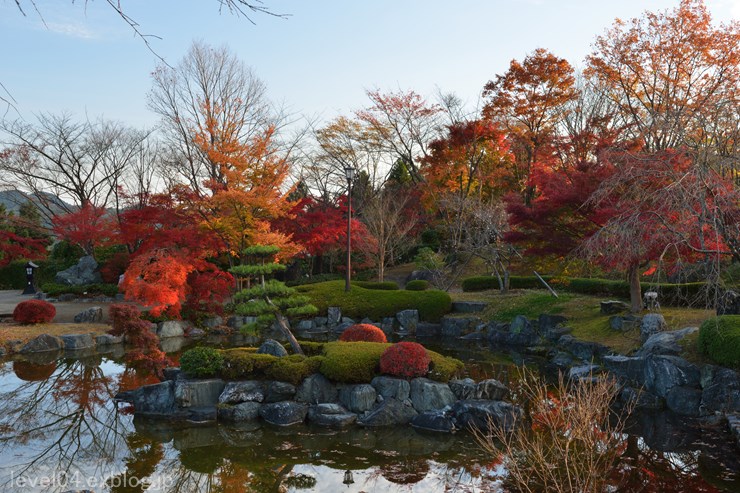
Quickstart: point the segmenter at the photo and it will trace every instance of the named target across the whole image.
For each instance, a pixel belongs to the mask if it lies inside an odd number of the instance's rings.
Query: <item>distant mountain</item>
[[[28,194],[17,189],[0,191],[0,204],[4,205],[7,211],[17,214],[24,203],[31,202],[38,208],[42,216],[43,222],[45,227],[51,227],[50,217],[58,214],[62,214],[70,210],[74,210],[76,207],[65,202],[57,196],[48,193],[42,192],[37,195],[32,194]]]

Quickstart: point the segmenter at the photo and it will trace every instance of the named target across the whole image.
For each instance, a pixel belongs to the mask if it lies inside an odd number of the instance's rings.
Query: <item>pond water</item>
[[[257,423],[244,426],[208,425],[183,426],[168,422],[134,419],[128,406],[113,403],[115,393],[155,381],[126,366],[120,354],[67,359],[55,354],[28,360],[3,361],[0,365],[0,492],[59,492],[88,489],[97,493],[170,492],[456,492],[502,491],[501,476],[505,471],[477,448],[469,434],[433,435],[419,433],[409,428],[329,430],[302,426],[280,429]],[[630,483],[622,491],[668,492],[691,491],[740,491],[738,453],[724,428],[701,427],[665,414],[641,414],[633,419],[623,473]],[[519,363],[537,364],[514,354],[495,354],[481,347],[433,349],[467,360],[474,378],[496,377],[507,383],[516,378]]]

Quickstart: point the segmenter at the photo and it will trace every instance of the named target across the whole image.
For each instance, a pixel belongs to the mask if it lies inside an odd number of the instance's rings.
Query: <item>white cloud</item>
[[[64,22],[45,22],[45,28],[52,32],[71,37],[82,39],[94,39],[98,37],[95,33],[80,23],[74,22],[62,23]]]

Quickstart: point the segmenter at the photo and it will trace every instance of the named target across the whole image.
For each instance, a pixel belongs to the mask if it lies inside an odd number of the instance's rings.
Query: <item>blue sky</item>
[[[328,119],[366,105],[364,89],[411,89],[432,98],[437,90],[453,92],[474,107],[485,83],[506,69],[511,58],[520,59],[538,47],[545,47],[579,67],[595,39],[618,18],[629,19],[646,10],[660,10],[675,6],[679,0],[491,0],[487,1],[389,0],[359,1],[263,0],[273,11],[291,14],[288,20],[253,14],[255,24],[219,11],[216,0],[120,0],[125,11],[140,24],[142,32],[162,37],[150,40],[155,51],[171,64],[178,62],[195,38],[217,46],[226,44],[266,82],[271,100],[284,103],[293,112]],[[18,12],[14,0],[0,0],[0,80],[15,99],[20,116],[32,120],[34,113],[68,111],[82,118],[102,116],[139,127],[155,125],[157,117],[146,108],[146,95],[151,86],[150,75],[158,60],[102,0],[35,0],[46,24],[29,7],[26,18]],[[740,0],[706,0],[716,21],[740,19]]]

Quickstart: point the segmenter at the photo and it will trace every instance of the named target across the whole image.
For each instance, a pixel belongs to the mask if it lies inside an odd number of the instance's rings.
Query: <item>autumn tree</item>
[[[95,248],[112,244],[115,233],[115,224],[104,207],[97,207],[88,202],[82,205],[79,210],[55,217],[53,222],[54,226],[53,230],[57,237],[82,248],[86,255],[95,256]]]
[[[45,258],[47,254],[46,248],[50,242],[48,236],[40,232],[40,224],[25,218],[21,214],[17,216],[7,211],[4,204],[0,204],[0,267],[18,260],[37,260]]]

